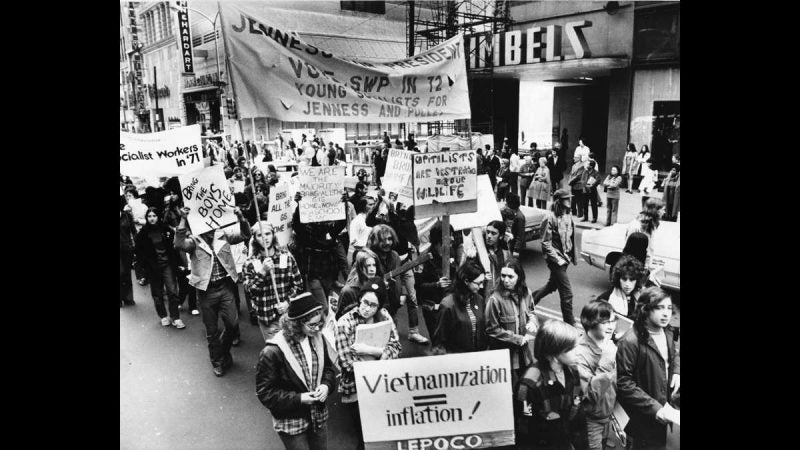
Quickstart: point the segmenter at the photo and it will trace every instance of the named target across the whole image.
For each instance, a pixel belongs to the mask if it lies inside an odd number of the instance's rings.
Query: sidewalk
[[[628,223],[634,219],[642,209],[641,204],[641,193],[634,192],[629,194],[622,189],[620,193],[620,199],[617,217],[617,223]],[[602,189],[598,189],[598,195],[604,206],[598,208],[598,218],[597,223],[579,221],[575,221],[575,226],[579,228],[588,229],[600,229],[605,227],[607,207],[606,193]],[[593,218],[590,204],[589,209],[589,216]]]

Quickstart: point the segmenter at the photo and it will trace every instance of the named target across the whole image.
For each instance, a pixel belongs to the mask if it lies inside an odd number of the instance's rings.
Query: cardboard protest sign
[[[473,212],[477,212],[477,165],[476,152],[472,151],[448,152],[417,154],[413,155],[414,166],[413,185],[415,212],[415,217],[420,218]]]
[[[226,179],[222,165],[214,165],[189,174],[179,176],[179,181],[185,206],[190,208],[188,219],[193,235],[197,235],[238,222],[234,211],[235,205],[234,196],[229,183]]]
[[[382,63],[353,60],[321,50],[284,27],[281,21],[282,10],[257,2],[221,2],[220,7],[224,38],[228,49],[233,82],[238,92],[238,107],[241,117],[272,117],[283,121],[304,122],[369,123],[396,123],[467,119],[471,118],[467,79],[463,35],[456,36],[433,48],[403,60]]]
[[[203,155],[201,146],[200,125],[192,125],[160,132],[143,134],[131,133],[120,131],[120,173],[132,176],[170,176],[188,174],[204,167]]]
[[[268,222],[273,225],[276,236],[280,245],[285,247],[289,243],[291,236],[291,224],[292,218],[296,204],[293,199],[293,195],[290,195],[290,186],[288,182],[281,182],[270,189],[269,200]]]
[[[450,223],[456,231],[477,227],[481,227],[485,226],[491,221],[495,220],[502,221],[502,216],[493,191],[488,175],[479,175],[477,185],[477,212],[473,213],[454,214],[450,216]]]
[[[390,197],[394,194],[396,201],[408,205],[413,205],[412,170],[412,157],[415,153],[410,151],[406,151],[394,149],[390,149],[388,155],[385,174],[381,181],[381,185]]]
[[[366,449],[484,448],[514,444],[514,423],[512,401],[510,360],[508,349],[490,351],[410,358],[395,360],[359,361],[354,366],[364,441]]]
[[[312,166],[300,165],[299,170],[299,191],[302,196],[299,206],[301,223],[320,222],[345,219],[345,208],[341,198],[344,191],[344,166]]]

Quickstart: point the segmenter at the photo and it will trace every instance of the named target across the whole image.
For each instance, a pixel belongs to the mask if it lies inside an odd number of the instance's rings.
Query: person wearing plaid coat
[[[260,353],[256,369],[256,393],[261,403],[270,410],[273,420],[273,427],[287,449],[302,448],[314,450],[327,450],[327,428],[328,410],[325,402],[336,385],[333,365],[324,336],[321,332],[324,322],[321,306],[310,293],[302,293],[291,300],[287,311],[280,319],[281,330],[270,339]]]
[[[303,280],[296,262],[291,254],[286,250],[280,248],[272,225],[264,220],[255,224],[251,229],[253,236],[250,243],[250,254],[243,266],[244,288],[249,295],[252,305],[256,312],[260,329],[266,342],[279,331],[278,321],[281,315],[288,309],[289,299],[303,291]],[[265,251],[262,245],[262,237],[267,246]]]

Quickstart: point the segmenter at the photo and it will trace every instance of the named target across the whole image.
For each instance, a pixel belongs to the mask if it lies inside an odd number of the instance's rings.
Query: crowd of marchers
[[[403,351],[394,318],[402,307],[408,314],[408,342],[424,347],[427,355],[509,349],[516,441],[519,448],[604,448],[614,433],[632,448],[665,448],[670,409],[680,404],[680,362],[677,330],[669,326],[673,308],[670,293],[661,289],[651,260],[654,233],[662,220],[675,220],[680,205],[674,181],[679,175],[679,157],[667,181],[674,187],[666,202],[654,196],[644,198],[642,211],[627,227],[625,250],[610,270],[609,286],[574,316],[568,267],[576,264],[575,220],[588,218],[589,203],[597,221],[597,187],[608,188],[608,225],[616,221],[617,191],[627,182],[618,166],[601,182],[591,154],[581,141],[569,174],[559,151],[538,152],[533,144],[523,159],[505,143],[499,157],[490,146],[479,152],[478,173],[488,174],[498,199],[505,201],[502,218],[476,230],[489,256],[485,267],[469,231],[443,233],[441,220],[427,233],[429,259],[420,257],[421,238],[414,221],[414,206],[395,202],[379,188],[392,140],[385,134],[383,148],[372,155],[374,177],[362,170],[354,190],[342,194],[346,219],[304,224],[295,210],[289,245],[280,245],[273,226],[266,219],[269,192],[279,179],[273,165],[264,174],[252,161],[272,162],[271,152],[254,144],[207,144],[204,150],[214,164],[222,164],[231,184],[244,182],[244,191],[235,193],[237,224],[197,235],[191,231],[176,176],[139,192],[128,177],[121,175],[120,218],[120,307],[133,305],[131,270],[140,286],[149,285],[160,324],[184,329],[179,307],[188,300],[188,311],[203,318],[212,372],[220,378],[235,365],[231,349],[241,342],[238,317],[243,302],[252,324],[260,329],[264,342],[257,365],[256,394],[271,413],[274,429],[287,448],[327,449],[327,400],[335,388],[360,431],[360,414],[353,365],[356,361],[397,359]],[[527,281],[520,253],[525,246],[524,220],[518,208],[526,201],[548,211],[541,227],[542,254],[550,274]],[[301,142],[280,143],[300,165],[343,165],[347,159],[341,146],[304,137]],[[355,340],[358,325],[389,322],[392,330],[384,346],[371,346]],[[564,320],[541,320],[535,312],[540,299],[558,290]],[[625,430],[618,430],[613,412],[617,404],[631,417]],[[394,147],[420,152],[412,134],[406,142],[394,141]],[[634,322],[626,332],[617,332],[621,320]],[[449,272],[443,274],[443,257],[451,261]],[[428,336],[418,327],[421,314]]]

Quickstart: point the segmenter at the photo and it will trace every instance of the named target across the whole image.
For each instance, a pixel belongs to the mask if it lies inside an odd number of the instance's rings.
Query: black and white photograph
[[[462,1],[192,0],[119,2],[120,183],[119,449],[455,450],[487,448],[584,450],[680,449],[680,296],[681,290],[680,1],[466,0]]]

